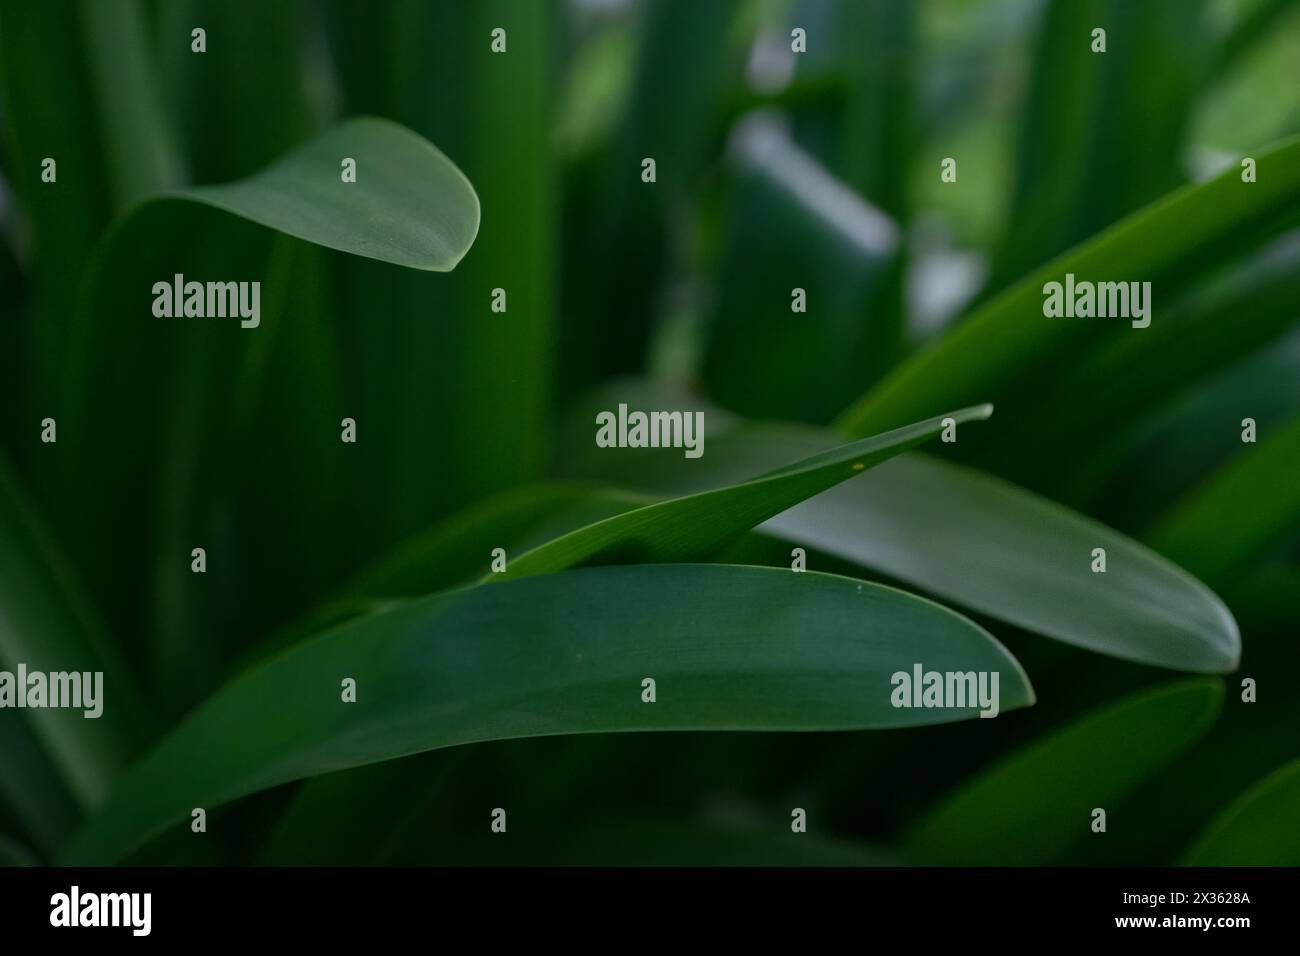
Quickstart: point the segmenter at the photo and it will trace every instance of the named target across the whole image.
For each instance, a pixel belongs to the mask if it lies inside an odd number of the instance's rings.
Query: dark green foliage
[[[1297,865],[1300,623],[1300,96],[1294,83],[1300,16],[1297,0],[997,0],[641,0],[627,5],[550,0],[0,0],[0,667],[104,672],[105,712],[0,708],[0,864],[125,861],[152,864],[628,863],[893,865],[919,862]],[[914,665],[1001,674],[1001,714],[893,707],[890,676]],[[1153,324],[1045,316],[1042,285],[1069,272],[1081,279],[1153,282]],[[153,314],[151,288],[180,272],[189,280],[261,282],[261,322]],[[703,412],[704,450],[599,447],[595,416],[618,408]],[[487,811],[509,808],[511,840],[493,840]],[[187,814],[210,809],[204,842],[192,841]],[[792,807],[807,811],[808,833],[791,832]]]

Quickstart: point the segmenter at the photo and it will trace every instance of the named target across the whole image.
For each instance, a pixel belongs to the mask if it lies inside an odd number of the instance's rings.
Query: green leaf
[[[655,565],[589,569],[439,594],[348,624],[298,645],[238,678],[200,705],[170,736],[122,778],[104,810],[84,827],[67,854],[68,861],[105,863],[119,858],[200,806],[209,809],[250,793],[303,777],[458,744],[526,736],[637,730],[832,730],[913,726],[973,717],[978,708],[910,709],[892,707],[890,675],[921,661],[927,669],[999,672],[1001,711],[1032,704],[1033,692],[1017,662],[986,632],[950,611],[902,592],[829,575],[731,566]],[[340,703],[340,681],[356,679],[357,703]],[[657,703],[641,702],[644,677],[657,680]]]
[[[244,633],[267,623],[230,621],[228,610],[249,607],[247,584],[229,560],[235,542],[213,543],[232,526],[255,536],[263,521],[229,521],[232,510],[252,515],[260,487],[299,474],[308,457],[336,474],[355,459],[338,440],[338,423],[345,414],[359,417],[328,384],[335,351],[331,328],[319,323],[337,307],[326,286],[341,251],[390,259],[380,266],[391,274],[393,262],[428,270],[451,268],[473,239],[479,213],[475,193],[452,163],[421,138],[386,121],[362,118],[343,123],[246,181],[171,194],[142,203],[103,239],[83,289],[72,345],[61,358],[64,395],[44,412],[58,419],[61,443],[48,449],[60,468],[51,514],[116,631],[152,653],[136,653],[132,664],[163,678],[168,694],[202,695],[215,665],[217,635]],[[234,319],[155,318],[148,299],[155,283],[180,273],[190,280],[261,282],[261,326],[245,329]],[[344,521],[326,530],[317,513],[305,519],[291,508],[270,507],[269,531],[291,528],[310,557],[301,568],[309,581],[335,580],[348,569],[320,568],[318,558],[346,553],[311,545],[313,533],[354,544]],[[201,590],[189,572],[188,557],[195,546],[208,548],[213,574]],[[342,482],[317,483],[294,502],[324,501]],[[357,183],[341,181],[342,156],[358,161]],[[274,474],[249,492],[240,486],[265,465]],[[321,392],[303,397],[304,382],[321,385]],[[278,600],[302,599],[291,584]],[[260,605],[262,613],[286,614],[272,603]],[[139,568],[150,568],[156,579],[139,578]],[[101,558],[110,551],[118,557],[106,567]],[[302,247],[297,238],[328,248]],[[256,540],[244,546],[260,554]]]
[[[858,481],[839,486],[770,520],[760,530],[887,574],[943,598],[1043,635],[1108,656],[1186,671],[1220,673],[1236,669],[1242,642],[1231,612],[1211,590],[1178,566],[1132,539],[1038,495],[978,471],[919,455],[901,456]],[[1108,569],[1103,575],[1092,572],[1093,548],[1105,548]]]
[[[1121,434],[1151,409],[1158,415],[1172,399],[1248,357],[1294,328],[1300,315],[1300,241],[1289,235],[1227,274],[1194,286],[1140,334],[1116,336],[1087,351],[1059,371],[1054,388],[1039,402],[1019,408],[1019,428],[1006,427],[979,448],[975,458],[1012,478],[1056,489],[1088,470],[1104,475],[1116,464],[1104,454],[1117,432]],[[1178,481],[1186,473],[1164,461],[1159,468],[1167,474],[1157,480],[1145,462],[1142,481],[1126,483],[1136,497],[1160,495],[1160,486]],[[1080,464],[1075,448],[1103,449]],[[1176,453],[1193,452],[1196,442],[1186,439]],[[1026,446],[1023,433],[1033,430],[1036,441]],[[1195,426],[1213,432],[1208,419]],[[1052,429],[1038,429],[1041,421],[1052,421]]]
[[[1241,443],[1236,457],[1172,508],[1147,538],[1151,545],[1209,580],[1217,580],[1242,570],[1242,565],[1271,541],[1295,526],[1300,516],[1300,416],[1295,416],[1270,435],[1261,435],[1258,444]],[[1239,441],[1239,435],[1234,431],[1224,440]]]
[[[596,522],[654,502],[650,496],[579,483],[531,486],[506,492],[456,513],[433,528],[404,542],[378,560],[341,590],[344,595],[373,597],[427,594],[480,577],[492,561],[492,553],[483,549],[484,542],[497,542],[509,552],[522,552]]]
[[[1114,522],[1131,530],[1149,530],[1174,503],[1225,466],[1243,447],[1239,440],[1246,417],[1255,420],[1259,437],[1272,434],[1300,410],[1300,329],[1286,338],[1180,396],[1177,400],[1156,406],[1152,413],[1141,417],[1102,444],[1101,448],[1077,469],[1068,484],[1070,500],[1083,502],[1090,512],[1103,512]],[[1161,373],[1148,364],[1130,377],[1161,377]],[[1224,313],[1226,324],[1247,325],[1250,319],[1240,312],[1235,319]]]
[[[760,532],[852,562],[971,609],[1061,641],[1120,658],[1189,671],[1220,672],[1236,668],[1241,644],[1237,624],[1221,600],[1195,578],[1142,544],[1080,514],[1016,486],[972,469],[914,453],[883,463],[857,479],[826,490],[759,525]],[[834,447],[840,438],[828,431],[792,425],[725,422],[711,432],[709,452],[696,462],[629,452],[616,458],[572,449],[566,456],[580,473],[666,494],[681,494],[719,487],[776,464]],[[1107,573],[1091,573],[1093,548],[1107,549]]]
[[[201,202],[300,239],[351,254],[426,271],[447,272],[454,268],[472,245],[479,228],[479,202],[468,179],[443,153],[416,134],[392,122],[372,117],[351,118],[310,140],[264,170],[242,180],[218,186],[199,186],[169,194],[170,198]],[[356,160],[357,182],[343,182],[341,161],[346,157]]]
[[[1112,815],[1107,821],[1109,837],[1091,833],[1094,808],[1110,811],[1125,796],[1191,744],[1212,724],[1222,706],[1223,688],[1218,680],[1199,678],[1136,694],[1082,719],[1004,759],[959,788],[925,816],[905,840],[906,848],[922,859],[948,864],[1015,865],[1044,865],[1060,862],[1073,846],[1089,838],[1122,839],[1124,821]]]
[[[1190,866],[1300,866],[1300,758],[1287,764],[1254,785],[1229,806],[1206,830],[1187,852],[1181,862]]]
[[[1043,316],[1043,285],[1074,272],[1078,281],[1151,280],[1156,312],[1152,322],[1160,322],[1160,303],[1180,278],[1262,244],[1295,221],[1300,197],[1300,140],[1293,140],[1257,156],[1258,182],[1244,184],[1235,166],[1213,180],[1178,190],[1135,213],[1044,266],[982,306],[953,331],[903,363],[839,417],[838,427],[850,435],[864,435],[915,418],[920,409],[963,404],[974,396],[1011,401],[1011,408],[1038,400],[1036,389],[1045,386],[1082,346],[1106,335],[1144,334],[1121,320],[1073,320]]]
[[[939,434],[948,420],[960,423],[988,419],[993,406],[983,405],[957,411],[861,441],[850,443],[732,486],[653,504],[600,521],[551,541],[510,561],[505,573],[487,575],[493,579],[514,578],[550,572],[588,561],[664,561],[687,560],[704,556],[737,535],[784,510]]]
[[[250,664],[305,637],[357,615],[385,609],[398,600],[417,597],[469,583],[481,576],[494,560],[486,542],[511,554],[520,553],[574,530],[654,501],[650,496],[580,483],[556,483],[519,488],[496,495],[453,514],[434,526],[398,544],[333,593],[325,602],[256,646],[244,664]]]

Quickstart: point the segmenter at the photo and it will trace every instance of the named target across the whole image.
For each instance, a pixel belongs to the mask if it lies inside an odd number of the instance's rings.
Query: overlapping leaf
[[[1113,815],[1116,803],[1198,738],[1216,718],[1224,694],[1219,681],[1197,679],[1138,694],[1084,718],[1014,754],[959,787],[921,820],[905,842],[908,849],[920,858],[939,863],[1037,865],[1059,863],[1071,847],[1096,834],[1092,829],[1098,808],[1112,815],[1106,820],[1108,838],[1122,838],[1123,821]]]
[[[622,560],[659,561],[686,560],[703,556],[744,531],[794,505],[939,434],[950,421],[953,425],[987,419],[993,407],[985,405],[964,409],[827,451],[736,485],[658,503],[612,517],[552,540],[511,561],[502,577],[511,578],[557,570],[592,560]]]
[[[1188,851],[1182,862],[1194,866],[1300,866],[1300,761],[1296,759],[1252,787],[1222,812]]]
[[[70,862],[105,863],[119,858],[200,805],[210,810],[240,796],[303,777],[456,744],[515,737],[622,730],[818,730],[915,726],[972,717],[980,708],[894,708],[890,675],[921,661],[928,669],[1000,673],[1000,711],[1032,704],[1033,691],[1016,661],[985,631],[942,607],[898,591],[829,575],[729,566],[643,565],[577,571],[440,594],[358,620],[302,643],[241,676],[209,698],[119,783],[103,811],[86,825],[66,856]],[[355,680],[356,703],[342,703],[340,688],[345,678]],[[656,702],[642,701],[644,678],[656,680]]]

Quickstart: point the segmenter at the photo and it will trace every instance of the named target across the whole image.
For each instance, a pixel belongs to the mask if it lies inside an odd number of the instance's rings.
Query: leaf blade
[[[1237,668],[1242,646],[1238,626],[1222,600],[1192,575],[1139,542],[1038,495],[978,471],[917,454],[891,461],[856,483],[839,486],[770,520],[759,529],[880,571],[943,598],[1046,636],[1105,655],[1192,672],[1223,673]],[[1106,551],[1107,571],[1099,575],[1091,570],[1093,548]]]
[[[982,629],[940,606],[895,590],[828,575],[730,566],[652,565],[581,570],[444,593],[327,632],[248,672],[214,695],[123,779],[104,809],[76,839],[67,857],[80,861],[116,859],[189,812],[302,777],[433,749],[489,739],[589,732],[674,729],[809,730],[897,727],[973,717],[979,708],[902,710],[890,705],[890,674],[919,660],[929,668],[999,672],[1002,711],[1032,703],[1033,691],[1015,659]],[[358,704],[339,703],[339,679],[356,678]],[[641,680],[658,675],[657,703],[641,703]]]
[[[683,560],[702,556],[738,534],[793,505],[937,435],[948,420],[958,424],[987,419],[992,413],[992,405],[970,407],[824,452],[738,484],[653,504],[608,518],[543,544],[511,562],[504,573],[490,577],[505,579],[563,569],[587,560],[631,554],[644,561]]]
[[[1283,766],[1251,787],[1221,813],[1206,829],[1185,854],[1182,864],[1192,866],[1300,866],[1300,763],[1298,759]]]
[[[423,271],[447,272],[454,268],[468,250],[478,232],[480,214],[477,196],[465,175],[437,147],[397,124],[369,116],[346,120],[305,143],[259,173],[225,185],[194,187],[171,195],[206,204],[317,245]],[[357,161],[357,182],[343,182],[340,163],[345,157]]]
[[[1135,695],[1087,716],[1013,754],[958,788],[925,816],[906,838],[906,846],[921,858],[956,863],[1035,865],[1057,862],[1072,846],[1089,835],[1093,808],[1106,809],[1193,742],[1217,716],[1224,695],[1220,681],[1200,679],[1176,683]]]
[[[1238,624],[1217,595],[1189,573],[1138,541],[1028,490],[979,471],[919,453],[907,453],[882,464],[854,480],[829,489],[764,522],[757,532],[821,551],[881,573],[933,595],[1055,639],[1101,653],[1158,666],[1212,673],[1234,670],[1241,653]],[[829,431],[791,424],[725,422],[700,462],[682,462],[645,453],[612,459],[573,446],[565,456],[579,474],[658,493],[680,495],[725,485],[744,475],[835,446],[842,438]],[[1107,550],[1108,569],[1105,575],[1091,573],[1092,549],[1099,546]]]
[[[1242,444],[1243,451],[1174,506],[1149,535],[1152,545],[1213,580],[1235,573],[1246,560],[1300,520],[1300,486],[1295,477],[1300,471],[1300,415],[1296,415],[1257,445]],[[1238,505],[1247,500],[1253,505],[1245,510]]]
[[[1041,286],[1073,271],[1082,280],[1140,277],[1153,282],[1154,292],[1160,292],[1160,281],[1196,266],[1240,244],[1262,243],[1288,223],[1300,190],[1300,140],[1293,139],[1257,156],[1258,168],[1269,172],[1255,183],[1243,184],[1235,167],[1209,181],[1178,190],[1149,205],[1043,266],[982,306],[948,335],[903,363],[839,417],[836,429],[855,436],[885,428],[912,417],[918,407],[962,404],[965,396],[976,394],[1001,401],[1010,390],[1057,367],[1055,363],[1098,334],[1090,323],[1069,324],[1043,315]]]

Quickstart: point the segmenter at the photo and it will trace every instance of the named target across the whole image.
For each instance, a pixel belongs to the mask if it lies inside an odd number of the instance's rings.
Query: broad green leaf
[[[1152,546],[1212,581],[1243,571],[1242,565],[1272,540],[1296,526],[1300,513],[1300,414],[1270,434],[1260,435],[1257,444],[1241,443],[1239,434],[1232,432],[1223,440],[1238,443],[1241,449],[1225,467],[1176,504],[1147,537]]]
[[[243,663],[251,664],[296,641],[355,616],[386,609],[399,601],[474,582],[494,562],[492,550],[500,546],[508,555],[519,554],[563,534],[654,501],[653,497],[638,493],[619,491],[591,484],[569,483],[529,486],[502,493],[457,512],[432,527],[398,544],[337,590],[324,603],[257,645]]]
[[[211,809],[246,794],[300,778],[457,744],[517,737],[633,730],[835,730],[915,726],[973,717],[979,708],[917,709],[892,707],[890,675],[920,662],[930,670],[998,672],[1002,712],[1033,703],[1032,689],[1015,660],[981,628],[939,606],[895,590],[829,575],[730,566],[652,565],[588,569],[438,594],[343,626],[294,647],[233,681],[202,704],[122,779],[102,812],[85,826],[65,856],[70,863],[105,863],[119,858],[200,806]],[[642,703],[642,679],[657,680],[657,703]],[[356,680],[356,703],[340,702],[340,681]]]
[[[167,196],[204,203],[305,241],[368,258],[426,271],[445,272],[454,269],[474,241],[479,227],[479,201],[468,179],[442,152],[416,134],[392,122],[372,117],[348,119],[310,140],[259,173],[225,185],[192,187]],[[344,157],[356,160],[356,182],[343,182],[341,161]]]
[[[984,405],[968,408],[820,453],[735,485],[654,504],[609,518],[555,539],[512,560],[504,572],[487,576],[498,580],[546,573],[589,561],[662,561],[685,560],[704,556],[732,538],[788,508],[939,434],[947,421],[961,423],[984,420],[992,414],[992,406]]]
[[[1037,633],[1106,655],[1179,670],[1214,673],[1236,669],[1242,644],[1232,613],[1214,593],[1186,571],[1136,541],[1053,502],[981,472],[920,455],[908,455],[882,466],[860,480],[837,487],[770,520],[760,530],[887,574],[950,601]],[[1092,572],[1093,550],[1106,550],[1106,573]]]
[[[94,806],[102,799],[112,778],[135,749],[143,723],[140,692],[81,598],[78,586],[31,503],[0,456],[0,667],[13,672],[21,662],[31,672],[73,671],[102,673],[102,712],[98,718],[85,718],[84,709],[42,708],[26,711],[32,728],[82,808]]]
[[[1282,767],[1250,788],[1228,807],[1206,830],[1187,852],[1181,863],[1191,866],[1300,866],[1300,758]]]
[[[343,123],[249,180],[158,197],[139,206],[105,237],[84,284],[73,346],[61,360],[65,395],[46,412],[58,420],[61,443],[51,449],[61,471],[51,513],[115,630],[137,644],[133,663],[173,693],[201,696],[222,652],[213,641],[269,623],[229,619],[229,609],[250,608],[249,579],[231,561],[237,542],[219,539],[232,527],[275,537],[288,531],[307,556],[301,564],[304,586],[269,581],[259,608],[273,619],[301,606],[304,591],[338,579],[348,569],[321,563],[347,553],[321,543],[355,543],[354,528],[369,519],[323,525],[318,516],[272,503],[257,521],[262,487],[305,475],[311,490],[293,493],[295,504],[325,503],[325,513],[336,513],[347,483],[321,482],[311,473],[342,473],[355,458],[337,439],[344,415],[360,416],[329,385],[337,359],[332,329],[320,320],[343,307],[327,292],[332,248],[382,258],[424,269],[449,269],[471,241],[479,212],[474,192],[457,169],[425,140],[386,121],[361,118]],[[261,325],[243,329],[238,319],[156,318],[149,304],[154,284],[180,274],[188,280],[261,282]],[[203,579],[189,574],[189,556],[195,546],[208,550],[213,574]],[[358,161],[357,183],[342,182],[340,157]],[[243,546],[256,555],[266,550],[256,539]],[[229,521],[234,509],[255,520]],[[140,567],[156,573],[156,580],[140,579]]]
[[[1078,281],[1151,281],[1155,310],[1152,322],[1159,322],[1161,303],[1180,278],[1257,246],[1295,222],[1300,190],[1300,141],[1293,140],[1258,155],[1258,182],[1244,184],[1236,167],[1207,182],[1183,188],[1147,206],[1046,265],[980,307],[957,328],[900,365],[840,417],[837,425],[850,436],[867,434],[915,418],[919,409],[960,405],[974,396],[1011,401],[1011,411],[1034,402],[1037,394],[1080,347],[1105,335],[1142,335],[1122,320],[1051,318],[1043,315],[1043,285],[1074,272]]]
[[[484,545],[496,541],[509,553],[521,553],[587,525],[654,502],[654,497],[577,482],[526,487],[506,492],[450,516],[435,527],[403,543],[370,566],[342,589],[342,593],[360,596],[412,596],[429,593],[479,578],[493,561],[492,550]]]
[[[1084,516],[996,477],[920,454],[906,454],[798,504],[758,526],[760,532],[846,560],[1022,628],[1104,654],[1166,667],[1203,672],[1229,671],[1237,665],[1241,644],[1237,624],[1221,600],[1195,578],[1142,544]],[[725,423],[711,435],[708,452],[696,463],[652,452],[621,451],[619,457],[568,452],[579,473],[665,494],[683,494],[721,487],[780,463],[833,448],[840,439],[833,433],[797,425]],[[1092,573],[1093,548],[1107,550],[1107,573]]]
[[[1213,724],[1221,705],[1224,690],[1218,680],[1198,678],[1135,694],[1079,720],[995,764],[961,786],[920,820],[905,841],[905,848],[922,859],[944,864],[1043,865],[1060,862],[1073,846],[1092,837],[1093,809],[1114,810],[1115,804],[1190,745]],[[1107,821],[1107,839],[1122,839],[1124,820],[1112,814]]]

